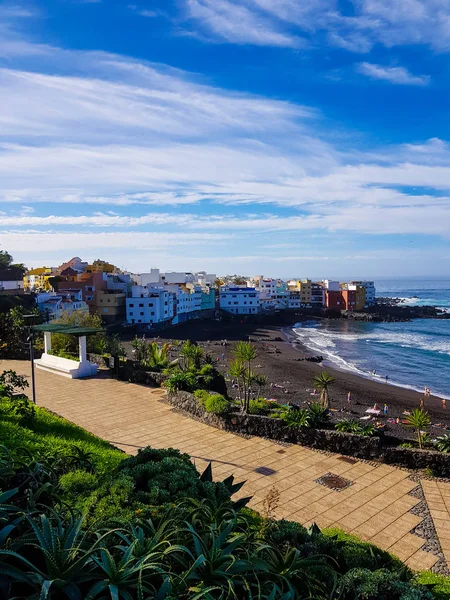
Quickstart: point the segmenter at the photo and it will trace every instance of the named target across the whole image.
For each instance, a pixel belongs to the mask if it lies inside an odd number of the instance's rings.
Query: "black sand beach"
[[[162,333],[158,338],[160,342],[190,339],[197,342],[216,359],[219,370],[225,373],[231,360],[234,342],[241,340],[251,340],[257,346],[258,356],[255,362],[254,370],[265,375],[275,387],[268,386],[262,391],[265,397],[277,399],[281,403],[289,402],[300,405],[313,401],[317,397],[313,396],[313,377],[324,370],[333,375],[335,381],[330,390],[331,405],[333,410],[333,420],[348,418],[358,419],[365,415],[365,411],[376,404],[382,409],[384,404],[388,404],[388,418],[382,417],[378,420],[387,424],[386,433],[403,438],[413,438],[414,434],[406,425],[388,422],[389,419],[405,419],[404,411],[410,411],[414,408],[419,407],[422,394],[412,390],[364,378],[346,371],[301,359],[311,356],[311,352],[299,343],[295,335],[287,328],[261,326],[235,322],[193,321]],[[433,426],[441,423],[442,427],[430,427],[431,438],[446,434],[444,426],[450,426],[450,403],[448,409],[443,409],[441,399],[434,396],[425,399],[425,409],[429,412]],[[348,392],[351,392],[351,402],[348,406]],[[227,340],[228,345],[222,345],[222,340]],[[229,385],[229,391],[232,396],[233,390]]]

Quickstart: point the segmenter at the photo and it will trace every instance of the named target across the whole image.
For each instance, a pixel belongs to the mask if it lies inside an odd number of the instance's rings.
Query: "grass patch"
[[[29,451],[33,456],[50,455],[61,457],[71,456],[75,445],[84,451],[92,454],[92,462],[98,475],[105,474],[116,468],[125,456],[123,452],[110,446],[107,442],[91,434],[85,430],[41,407],[36,407],[36,417],[26,428],[19,424],[19,418],[11,413],[12,403],[7,399],[1,399],[0,404],[1,415],[0,424],[0,441],[11,450],[23,448]]]

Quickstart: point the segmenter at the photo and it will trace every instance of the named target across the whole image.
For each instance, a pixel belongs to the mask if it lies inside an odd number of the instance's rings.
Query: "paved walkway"
[[[276,517],[294,520],[306,525],[316,522],[320,527],[337,526],[392,552],[414,569],[430,569],[439,557],[421,549],[426,540],[411,532],[423,519],[410,512],[421,500],[408,494],[418,485],[408,478],[409,472],[386,465],[374,465],[338,455],[321,453],[299,446],[284,446],[259,438],[246,439],[211,427],[174,412],[170,406],[160,401],[165,391],[107,379],[72,380],[53,374],[37,370],[37,403],[52,410],[129,453],[147,445],[155,447],[174,447],[190,454],[200,471],[212,461],[214,478],[221,479],[232,473],[239,480],[247,481],[240,495],[253,495],[250,507],[264,511],[264,500],[274,486],[280,494]],[[423,480],[422,485],[446,559],[450,562],[450,484]],[[329,473],[340,476],[349,482],[349,487],[338,492],[316,481]],[[13,369],[22,374],[30,375],[30,363],[18,361],[2,361],[0,370]]]

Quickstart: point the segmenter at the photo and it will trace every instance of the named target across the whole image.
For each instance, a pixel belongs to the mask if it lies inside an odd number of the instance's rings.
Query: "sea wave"
[[[336,342],[352,343],[361,340],[368,343],[385,344],[410,348],[450,355],[450,341],[447,334],[432,333],[428,335],[423,333],[416,333],[412,331],[403,333],[399,332],[391,332],[381,331],[354,333],[340,333],[333,331],[308,328],[294,328],[293,330],[302,340],[309,339],[310,343],[322,348],[327,348],[336,347]],[[441,337],[446,340],[436,340],[435,337]]]
[[[430,327],[428,323],[388,324],[348,324],[344,322],[331,323],[329,330],[324,322],[296,324],[292,330],[302,343],[313,352],[320,354],[324,357],[324,362],[351,373],[376,381],[384,381],[384,373],[389,374],[389,383],[419,392],[423,391],[422,378],[426,379],[425,384],[435,382],[441,390],[434,390],[438,396],[450,399],[450,394],[444,393],[450,389],[450,378],[442,377],[442,369],[448,370],[450,351],[450,336],[445,334],[448,321],[438,322],[433,323],[434,331],[420,331],[420,327]],[[397,327],[412,327],[409,331],[390,331],[385,328]],[[443,333],[438,328],[437,323],[446,323]],[[346,332],[341,330],[347,327],[361,330]],[[372,375],[375,366],[381,375]]]

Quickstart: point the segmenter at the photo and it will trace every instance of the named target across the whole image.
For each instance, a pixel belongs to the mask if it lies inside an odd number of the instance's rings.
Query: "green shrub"
[[[278,547],[291,546],[298,548],[306,542],[309,538],[307,531],[301,524],[294,522],[282,519],[278,521],[269,521],[266,527],[264,527],[264,537],[267,542]]]
[[[197,389],[196,391],[195,389],[194,395],[199,401],[200,404],[204,405],[204,403],[206,399],[209,395],[208,391],[203,389]]]
[[[446,453],[450,452],[450,435],[447,434],[445,435],[437,438],[436,442],[436,446],[439,451]]]
[[[83,503],[83,510],[86,512],[89,524],[94,523],[98,523],[104,525],[112,523],[129,523],[135,515],[137,510],[144,508],[138,502],[134,495],[135,486],[133,478],[125,474],[121,473],[110,477],[93,492]]]
[[[289,427],[298,429],[302,428],[309,427],[310,422],[308,413],[305,409],[297,408],[291,408],[280,415],[282,419]]]
[[[138,451],[138,455],[125,459],[119,466],[119,472],[130,478],[134,484],[134,496],[137,502],[147,505],[159,505],[176,502],[186,498],[200,499],[204,498],[217,499],[224,501],[230,499],[230,494],[226,486],[208,481],[201,478],[189,456],[174,449],[159,450],[148,447]]]
[[[59,481],[63,494],[68,497],[85,496],[89,495],[92,492],[98,487],[99,481],[97,475],[83,470],[75,470],[61,476]]]
[[[225,398],[221,395],[217,394],[208,395],[204,401],[204,405],[205,409],[208,413],[218,414],[222,414],[228,410],[230,406],[230,402]]]
[[[251,414],[267,415],[272,408],[273,404],[264,398],[258,398],[256,399],[250,399],[249,404],[248,413]]]
[[[367,569],[358,568],[349,571],[341,577],[338,587],[338,597],[343,600],[379,600],[383,599],[392,600],[433,600],[433,596],[426,589],[409,582],[403,581],[392,573],[384,569],[378,570],[372,572]]]
[[[329,422],[330,418],[330,414],[328,409],[323,407],[319,402],[314,402],[309,404],[306,410],[308,415],[309,421],[309,426],[315,428],[319,428],[323,426]]]
[[[417,583],[426,587],[432,594],[435,600],[448,600],[450,597],[450,577],[441,575],[435,574],[430,571],[424,571],[417,575],[416,580]]]
[[[352,433],[356,435],[371,436],[375,435],[376,429],[374,425],[370,424],[362,425],[358,422],[354,420],[348,419],[344,419],[337,422],[335,426],[335,429],[340,432]]]

